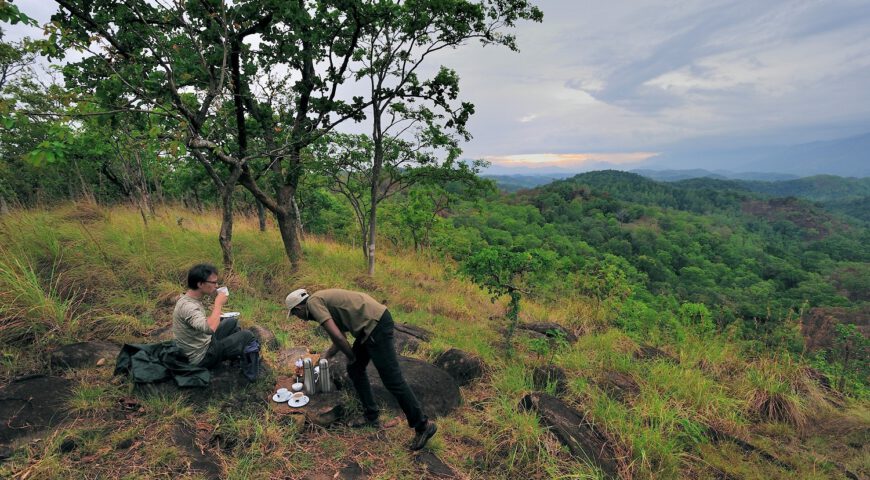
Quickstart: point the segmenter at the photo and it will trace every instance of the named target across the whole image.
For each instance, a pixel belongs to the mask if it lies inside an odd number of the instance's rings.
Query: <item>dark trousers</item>
[[[245,346],[255,339],[253,333],[248,330],[241,330],[238,326],[238,320],[234,318],[221,319],[219,326],[213,334],[212,338],[205,356],[198,365],[207,368],[211,368],[226,359],[232,359],[240,357],[243,353]]]
[[[369,360],[373,362],[385,387],[397,400],[407,419],[409,426],[419,431],[425,429],[428,418],[424,414],[417,398],[403,377],[394,346],[394,323],[389,311],[385,311],[377,326],[367,338],[362,343],[358,340],[353,344],[352,349],[356,357],[356,362],[347,366],[347,371],[363,406],[365,416],[370,420],[378,419],[379,409],[374,397],[366,371]]]

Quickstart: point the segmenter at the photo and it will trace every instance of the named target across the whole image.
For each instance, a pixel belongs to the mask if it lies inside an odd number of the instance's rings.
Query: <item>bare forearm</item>
[[[343,336],[339,338],[333,338],[333,345],[337,350],[341,350],[345,355],[351,361],[355,360],[355,355],[349,342]]]
[[[339,350],[338,346],[334,343],[332,343],[324,353],[323,358],[329,359],[333,357]]]
[[[222,293],[218,293],[215,299],[212,312],[209,316],[207,320],[209,326],[213,332],[217,329],[220,323],[220,319],[222,311],[222,308],[225,303],[227,299],[226,294]]]
[[[218,327],[220,323],[221,310],[221,306],[215,305],[212,312],[208,318],[207,317],[207,321],[209,328],[214,332]]]
[[[345,336],[336,325],[332,319],[328,319],[321,324],[333,342],[333,347],[342,351],[351,362],[355,361],[355,356],[350,345]]]

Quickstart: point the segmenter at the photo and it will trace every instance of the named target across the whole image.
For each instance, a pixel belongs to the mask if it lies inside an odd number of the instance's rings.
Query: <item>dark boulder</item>
[[[764,449],[726,431],[711,425],[707,426],[706,434],[714,444],[718,444],[722,442],[731,442],[741,448],[744,452],[754,454],[771,463],[775,464],[784,469],[790,470],[794,470],[793,466],[781,460]]]
[[[278,341],[274,334],[268,329],[259,325],[252,325],[249,329],[254,335],[260,344],[262,349],[263,348],[274,351],[278,349],[280,346]]]
[[[160,327],[149,332],[148,331],[148,336],[155,339],[168,340],[173,338],[172,325],[165,325],[167,326]]]
[[[42,431],[58,424],[66,418],[66,403],[70,396],[73,382],[65,378],[35,375],[17,379],[0,389],[0,445],[8,444],[21,437]]]
[[[329,473],[322,472],[310,473],[300,478],[303,480],[364,480],[368,478],[363,467],[358,463],[352,460],[348,460],[336,471],[329,470]]]
[[[577,341],[577,336],[561,325],[553,322],[540,322],[526,323],[522,322],[517,325],[517,328],[543,335],[551,339],[555,339],[557,335],[562,335],[564,339],[570,343],[573,343]]]
[[[649,345],[641,345],[633,354],[634,359],[639,360],[657,360],[659,359],[668,361],[674,363],[678,363],[676,358],[664,351],[656,347]]]
[[[553,365],[535,367],[532,371],[532,381],[536,390],[546,390],[548,386],[553,385],[556,396],[561,396],[567,393],[567,377],[564,370],[557,366]]]
[[[277,355],[277,359],[278,365],[282,365],[284,369],[288,369],[292,370],[295,369],[295,363],[298,359],[312,356],[307,346],[297,346],[297,347],[287,348],[280,350]]]
[[[452,468],[445,463],[433,453],[427,450],[425,450],[414,456],[413,461],[423,470],[419,478],[431,478],[454,479],[460,478]]]
[[[434,365],[444,370],[454,378],[458,385],[463,386],[467,385],[484,374],[484,365],[482,360],[478,357],[458,349],[453,348],[442,353],[435,359]]]
[[[634,397],[639,394],[640,388],[637,382],[628,374],[615,371],[605,371],[601,378],[595,382],[597,386],[603,390],[614,399],[620,402],[624,402],[630,398]]]
[[[337,478],[341,480],[364,480],[368,478],[360,464],[354,461],[349,461],[338,470]]]
[[[240,365],[225,362],[211,370],[211,381],[207,387],[197,388],[179,388],[173,379],[155,383],[141,384],[135,384],[134,391],[137,395],[151,395],[158,394],[169,395],[180,393],[187,396],[192,403],[199,404],[204,404],[212,399],[232,397],[241,401],[253,401],[260,402],[272,385],[267,379],[272,373],[271,368],[261,361],[258,379],[251,383],[242,374]]]
[[[405,379],[419,400],[424,411],[430,417],[444,416],[458,407],[461,402],[461,395],[457,383],[447,372],[424,361],[418,359],[399,356],[399,363]],[[394,409],[398,409],[398,405],[394,398],[384,386],[374,365],[370,363],[367,368],[367,372],[376,400]],[[330,372],[337,387],[341,389],[354,389],[347,374],[345,357],[341,354],[337,354],[331,363]]]
[[[107,364],[113,365],[121,349],[119,345],[110,342],[100,341],[93,342],[82,342],[65,345],[51,352],[49,356],[50,365],[54,368],[63,369],[68,369],[89,368],[97,366],[101,359]]]
[[[432,339],[432,333],[425,329],[411,325],[396,323],[394,327],[394,336],[395,350],[400,355],[405,352],[415,352],[419,350],[421,343],[428,342]]]
[[[58,451],[63,454],[69,453],[77,449],[80,445],[80,439],[73,437],[68,437],[63,440],[61,444],[58,448]]]
[[[188,473],[193,473],[202,478],[218,480],[224,477],[222,472],[222,468],[216,456],[203,452],[197,444],[196,440],[197,436],[196,430],[192,427],[184,423],[179,423],[174,426],[171,434],[172,440],[172,444],[180,449],[187,457]]]
[[[324,427],[328,427],[337,423],[344,418],[345,410],[343,399],[343,394],[339,392],[331,392],[327,393],[321,392],[309,396],[309,403],[303,407],[293,410],[300,410],[308,423]]]
[[[573,455],[598,467],[610,478],[616,478],[621,473],[627,473],[628,467],[620,459],[615,450],[615,443],[598,427],[587,420],[588,416],[574,409],[559,399],[543,393],[532,393],[525,396],[518,405],[521,410],[536,412],[543,424],[547,426],[560,442],[566,446]]]

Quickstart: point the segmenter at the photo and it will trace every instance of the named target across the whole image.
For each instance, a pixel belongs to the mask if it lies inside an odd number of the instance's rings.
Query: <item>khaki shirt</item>
[[[176,304],[173,315],[173,332],[176,344],[186,355],[191,363],[195,365],[200,363],[204,358],[214,333],[208,324],[206,310],[201,301],[184,294],[179,299]]]
[[[387,308],[368,295],[364,293],[338,289],[327,289],[316,292],[309,297],[307,301],[309,315],[321,325],[331,317],[341,332],[350,332],[356,339],[365,339],[374,329]]]

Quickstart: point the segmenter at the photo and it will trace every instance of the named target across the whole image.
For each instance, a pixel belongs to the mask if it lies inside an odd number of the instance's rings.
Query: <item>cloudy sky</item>
[[[870,132],[870,1],[866,0],[700,0],[665,1],[661,0],[539,0],[545,17],[542,24],[521,24],[516,30],[521,53],[471,44],[435,59],[460,73],[463,97],[478,107],[469,127],[475,138],[463,147],[469,158],[486,158],[498,167],[558,166],[581,170],[605,161],[627,168],[675,149],[783,145],[843,137]],[[16,0],[22,10],[44,22],[54,9],[48,0]]]

